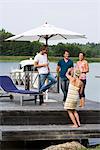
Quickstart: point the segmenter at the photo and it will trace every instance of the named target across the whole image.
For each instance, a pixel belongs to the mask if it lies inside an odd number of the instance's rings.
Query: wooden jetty
[[[62,100],[62,95],[57,93],[50,93],[49,96],[49,100],[45,102],[47,104],[44,106],[40,106],[38,103],[35,105],[34,101],[25,101],[23,106],[19,105],[18,97],[13,101],[12,101],[8,98],[4,97],[0,98],[0,141],[1,145],[6,142],[23,141],[27,142],[32,141],[41,141],[60,140],[64,140],[75,139],[82,140],[90,138],[100,138],[100,103],[87,100],[86,101],[86,106],[83,108],[77,108],[78,111],[80,116],[81,123],[81,127],[77,128],[72,128],[71,126],[71,122],[66,111],[64,111]]]

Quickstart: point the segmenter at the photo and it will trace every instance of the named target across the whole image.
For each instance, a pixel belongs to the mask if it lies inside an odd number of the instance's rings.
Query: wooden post
[[[60,93],[59,82],[60,78],[59,77],[59,72],[57,75],[57,93]]]

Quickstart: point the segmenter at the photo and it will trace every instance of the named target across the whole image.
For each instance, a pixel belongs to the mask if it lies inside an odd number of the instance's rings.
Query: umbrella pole
[[[48,36],[45,37],[46,41],[46,46],[48,46]]]

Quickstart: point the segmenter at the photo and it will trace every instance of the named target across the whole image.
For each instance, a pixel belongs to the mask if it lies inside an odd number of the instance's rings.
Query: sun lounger
[[[28,96],[32,95],[35,96],[35,101],[36,103],[36,99],[37,95],[41,95],[41,92],[40,94],[38,89],[31,90],[33,91],[27,90],[22,90],[17,88],[10,77],[8,76],[0,76],[0,86],[6,93],[11,94],[19,94],[20,96],[20,102],[21,106],[22,104],[24,100],[23,101],[23,96]]]

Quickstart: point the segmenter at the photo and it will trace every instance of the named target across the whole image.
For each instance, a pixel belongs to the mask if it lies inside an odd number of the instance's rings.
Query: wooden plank
[[[19,111],[15,110],[12,111],[8,110],[10,111],[4,110],[6,111],[0,111],[0,125],[40,125],[57,124],[55,125],[59,124],[63,125],[70,124],[71,122],[70,118],[69,117],[67,112],[63,110],[60,111],[56,110],[40,110],[36,111],[32,110],[34,111],[22,110]],[[84,124],[100,124],[100,111],[98,110],[78,110],[80,118],[81,123]]]
[[[43,140],[57,140],[74,139],[79,139],[96,138],[100,138],[100,124],[82,124],[81,127],[77,128],[73,128],[69,126],[71,125],[44,125],[38,126],[40,125],[30,126],[0,126],[0,127],[2,134],[2,141],[26,141]]]

